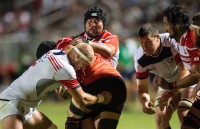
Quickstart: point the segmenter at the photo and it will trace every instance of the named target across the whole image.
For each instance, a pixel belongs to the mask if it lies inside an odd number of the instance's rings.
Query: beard
[[[86,32],[88,36],[90,39],[94,39],[100,37],[101,35],[101,33],[97,34],[93,34]]]

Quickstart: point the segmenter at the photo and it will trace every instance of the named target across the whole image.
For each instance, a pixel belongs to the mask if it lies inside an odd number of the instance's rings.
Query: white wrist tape
[[[96,103],[103,103],[104,101],[105,100],[103,95],[99,94],[97,95],[98,99],[98,102]]]

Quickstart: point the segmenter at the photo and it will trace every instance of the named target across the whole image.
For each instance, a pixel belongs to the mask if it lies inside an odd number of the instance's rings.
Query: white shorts
[[[2,120],[6,117],[10,115],[19,115],[23,116],[24,120],[22,121],[24,122],[28,121],[32,116],[32,115],[35,110],[36,109],[29,106],[22,104],[19,103],[19,101],[15,100],[6,101],[2,100],[0,100],[0,119]]]

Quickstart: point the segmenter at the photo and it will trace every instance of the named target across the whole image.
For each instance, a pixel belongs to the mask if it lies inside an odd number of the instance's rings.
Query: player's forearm
[[[150,95],[147,93],[142,92],[138,91],[138,98],[141,104],[144,105],[145,102],[150,101]]]
[[[106,58],[108,58],[112,57],[115,53],[115,47],[111,45],[106,44],[102,44],[96,43],[90,41],[90,44],[93,48],[95,53],[99,53],[101,55]]]
[[[182,88],[186,88],[199,82],[198,76],[197,78],[194,74],[189,74],[189,75],[182,79],[176,82],[176,88],[178,89]]]
[[[91,95],[86,93],[84,93],[82,99],[82,101],[85,107],[86,106],[92,105],[98,103],[99,98],[98,97],[98,96]]]

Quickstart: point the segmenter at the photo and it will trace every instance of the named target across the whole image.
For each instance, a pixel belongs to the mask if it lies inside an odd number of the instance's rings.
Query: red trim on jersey
[[[62,50],[68,45],[69,45],[73,38],[73,36],[67,36],[69,37],[65,37],[61,39],[56,42],[56,49],[58,49]]]
[[[48,58],[55,69],[56,71],[60,69],[62,67],[62,63],[56,59],[54,55],[49,56]]]
[[[183,62],[190,63],[190,66],[194,64],[200,64],[200,49],[197,49],[196,46],[195,41],[195,37],[193,29],[190,28],[190,31],[187,32],[186,36],[182,38],[180,45],[185,47],[186,51],[190,54],[189,55],[188,57],[181,55],[179,55],[183,58],[182,60]]]
[[[136,78],[139,79],[144,79],[148,77],[149,77],[149,71],[145,71],[147,72],[139,73],[141,72],[136,72]]]
[[[57,70],[56,66],[55,66],[53,61],[49,56],[48,58],[55,70]]]
[[[180,54],[177,54],[174,58],[177,64],[181,62]]]
[[[59,80],[59,82],[63,84],[63,86],[64,84],[67,89],[72,89],[78,87],[80,85],[78,81],[75,79],[73,80]]]

